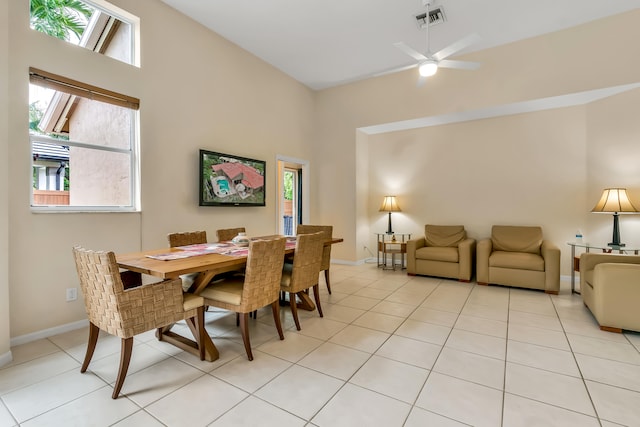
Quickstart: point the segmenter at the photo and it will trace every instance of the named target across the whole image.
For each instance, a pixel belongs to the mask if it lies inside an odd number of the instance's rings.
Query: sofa
[[[541,290],[551,294],[558,294],[560,286],[560,249],[555,245],[544,239],[541,227],[535,226],[515,226],[493,225],[491,237],[478,242],[476,263],[477,281],[479,285],[496,284]]]
[[[407,274],[412,275],[421,275],[451,278],[468,283],[472,279],[476,244],[475,239],[468,238],[463,225],[432,225],[426,224],[424,236],[416,239],[409,240],[406,247],[407,257]]]
[[[640,332],[640,316],[638,316],[638,308],[640,304],[640,256],[611,254],[583,253],[580,257],[580,288],[584,304],[589,308],[602,330],[617,332],[624,330],[630,330]]]

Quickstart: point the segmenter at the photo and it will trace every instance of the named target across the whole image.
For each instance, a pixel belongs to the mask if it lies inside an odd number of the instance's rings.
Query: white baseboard
[[[1,355],[0,356],[0,367],[1,367],[11,362],[13,359],[11,351],[9,351]]]
[[[46,338],[63,333],[79,329],[88,326],[88,320],[83,320],[62,325],[32,333],[12,338],[10,342],[11,347],[27,343],[41,339]]]

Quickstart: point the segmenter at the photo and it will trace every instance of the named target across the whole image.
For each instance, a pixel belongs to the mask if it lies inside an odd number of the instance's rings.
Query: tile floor
[[[14,361],[0,370],[0,427],[19,426],[305,426],[607,426],[640,426],[640,334],[601,332],[578,295],[569,295],[569,284],[563,282],[561,296],[550,296],[540,292],[494,286],[486,287],[433,278],[407,276],[405,272],[381,271],[371,264],[356,266],[332,265],[333,295],[329,295],[321,281],[325,318],[319,318],[316,312],[302,312],[302,330],[296,333],[289,310],[283,309],[286,339],[279,342],[269,310],[261,310],[251,329],[255,360],[247,362],[234,315],[223,311],[208,311],[206,327],[220,351],[220,360],[205,363],[169,345],[156,341],[152,333],[138,335],[122,397],[114,401],[110,397],[119,359],[119,339],[103,334],[87,374],[78,372],[87,340],[87,328],[12,348]]]

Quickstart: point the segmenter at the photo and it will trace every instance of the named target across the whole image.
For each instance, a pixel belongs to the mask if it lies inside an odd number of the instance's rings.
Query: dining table
[[[116,260],[120,268],[124,270],[123,279],[125,286],[134,286],[142,282],[141,274],[148,275],[162,279],[174,279],[187,274],[196,274],[193,282],[188,291],[197,295],[207,286],[216,275],[243,269],[246,265],[248,248],[237,246],[230,242],[217,242],[169,248],[155,249],[123,254],[116,254]],[[199,352],[198,344],[194,339],[183,336],[171,330],[173,325],[169,325],[157,332],[157,339],[169,343],[197,356]],[[205,360],[212,361],[219,359],[219,352],[208,334],[204,334]],[[315,306],[307,293],[301,292],[297,295],[301,302],[297,306],[302,309],[314,310]],[[285,257],[295,256],[295,236],[286,236]],[[186,321],[193,337],[197,337],[197,327],[192,318]],[[328,245],[343,242],[343,238],[332,238],[323,244]],[[251,238],[254,240],[274,238],[283,236],[274,235]]]

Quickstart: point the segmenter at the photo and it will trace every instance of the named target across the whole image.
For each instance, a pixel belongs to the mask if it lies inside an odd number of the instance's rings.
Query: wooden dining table
[[[122,277],[127,277],[127,281],[134,283],[141,283],[141,278],[137,277],[142,274],[148,275],[162,279],[174,279],[186,274],[198,273],[188,292],[199,294],[215,276],[227,272],[240,270],[246,266],[247,256],[247,251],[240,250],[236,247],[230,246],[228,251],[221,253],[201,253],[184,257],[185,248],[178,247],[157,249],[116,255],[116,260],[120,268],[129,271]],[[171,331],[172,324],[157,333],[159,340],[167,342],[195,355],[199,355],[199,349],[196,341]],[[219,353],[209,335],[205,333],[205,360],[212,361],[218,359]],[[315,306],[307,294],[303,292],[298,295],[301,301],[299,308],[313,310]],[[289,238],[285,250],[285,256],[295,255],[295,239]],[[195,338],[198,330],[193,320],[187,320],[187,325]],[[342,242],[343,238],[333,238],[326,241],[324,245],[329,245]],[[256,239],[273,238],[282,236],[264,236]],[[212,247],[217,244],[211,243]]]

